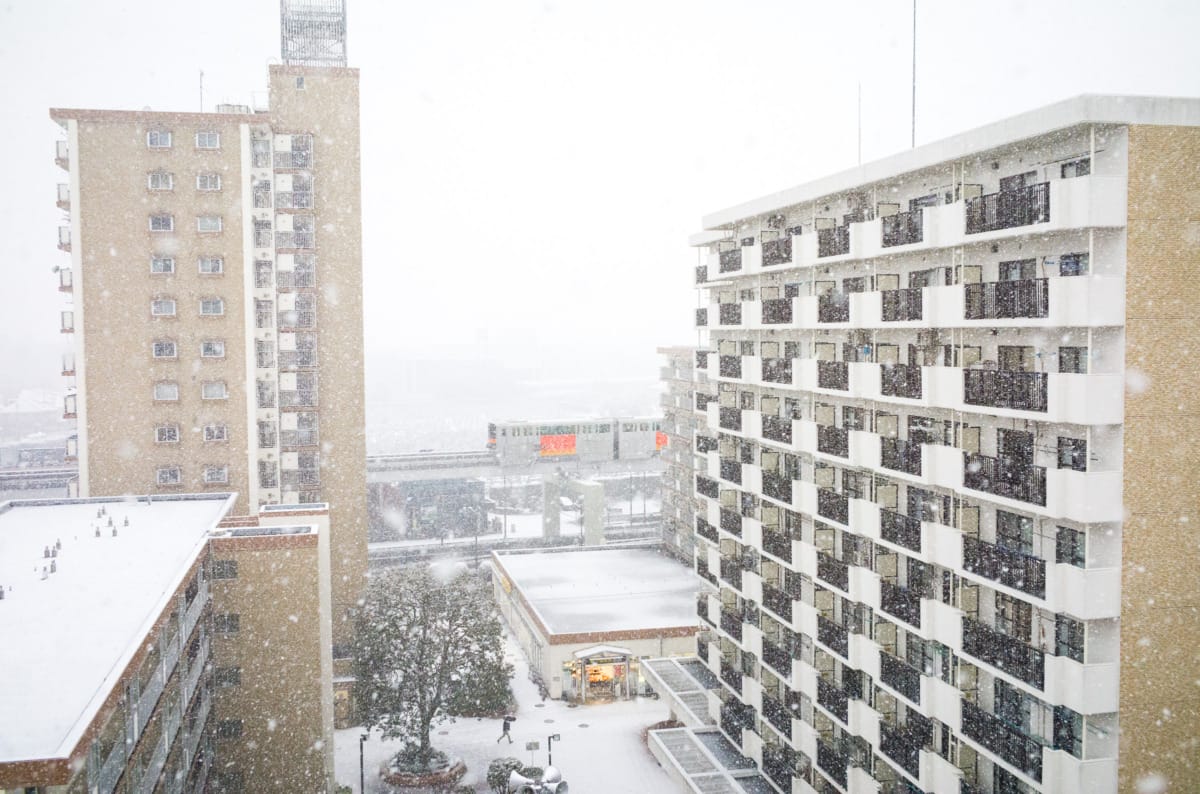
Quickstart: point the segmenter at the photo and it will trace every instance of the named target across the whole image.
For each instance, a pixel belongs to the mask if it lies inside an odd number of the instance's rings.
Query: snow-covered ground
[[[649,753],[640,736],[643,728],[669,718],[664,702],[645,698],[620,702],[572,707],[561,701],[542,700],[528,676],[528,663],[511,636],[506,633],[506,656],[516,669],[512,685],[519,705],[512,729],[513,744],[496,742],[501,733],[500,719],[469,719],[435,725],[432,739],[436,748],[465,761],[468,770],[461,784],[473,786],[477,792],[489,792],[486,782],[487,765],[495,758],[510,757],[545,767],[547,735],[560,734],[562,739],[553,743],[553,759],[574,794],[639,794],[676,791],[677,787]],[[335,769],[337,784],[350,786],[359,794],[359,727],[335,732]],[[382,742],[376,733],[364,745],[367,794],[385,794],[388,790],[377,778],[378,767],[399,748],[398,742]],[[530,753],[524,744],[537,740],[539,749]]]

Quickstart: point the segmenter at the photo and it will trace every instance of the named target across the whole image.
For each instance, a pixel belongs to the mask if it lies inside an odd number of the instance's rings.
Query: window
[[[274,302],[271,300],[263,300],[255,299],[255,322],[256,328],[269,328],[273,327],[274,311]]]
[[[151,148],[170,148],[172,145],[172,132],[164,130],[149,130],[147,133],[147,146]]]
[[[259,486],[262,488],[273,488],[278,487],[278,472],[276,464],[271,461],[259,461]]]
[[[152,353],[154,358],[162,358],[173,359],[177,357],[176,343],[172,340],[157,340],[152,343]]]
[[[202,399],[208,400],[227,399],[228,395],[227,387],[225,381],[210,381],[202,383]]]
[[[1059,436],[1057,447],[1057,464],[1059,469],[1071,469],[1077,471],[1087,471],[1087,444],[1086,439],[1077,439]]]
[[[214,256],[199,257],[198,264],[199,273],[209,275],[223,274],[223,258]]]
[[[152,232],[168,232],[173,231],[174,226],[173,219],[173,215],[165,213],[158,213],[149,216],[149,230]]]
[[[258,448],[274,448],[277,444],[277,435],[275,422],[270,420],[261,420],[257,422],[258,438]]]
[[[173,257],[154,256],[151,260],[151,274],[171,274],[175,272],[175,261]]]
[[[158,298],[151,301],[151,312],[152,316],[161,317],[173,317],[176,313],[176,303],[174,299],[170,298]]]
[[[1001,510],[996,510],[996,545],[1003,548],[1029,555],[1033,553],[1033,520],[1029,517]]]
[[[1058,351],[1059,373],[1087,374],[1088,347],[1060,347]]]
[[[257,407],[262,408],[270,408],[275,406],[276,398],[275,386],[272,381],[261,380],[256,381],[257,399]]]
[[[263,180],[262,181],[257,181],[252,184],[252,203],[254,208],[271,208],[271,182]]]
[[[167,172],[157,171],[148,174],[148,189],[154,191],[168,191],[173,190],[173,174]]]
[[[225,344],[223,340],[206,340],[201,342],[201,356],[204,358],[223,358],[225,355]]]
[[[238,564],[237,560],[213,560],[212,565],[212,579],[216,580],[225,579],[233,579],[238,577]]]
[[[1090,257],[1088,253],[1073,253],[1060,256],[1059,261],[1059,272],[1060,276],[1073,276],[1086,275],[1089,269],[1089,261]]]
[[[172,424],[170,425],[161,425],[155,428],[155,439],[156,443],[178,443],[180,439],[179,425]]]
[[[305,80],[304,76],[297,76],[295,80],[295,85],[296,89],[301,90],[305,90]]]
[[[167,467],[159,467],[156,472],[156,485],[163,486],[180,485],[182,482],[181,468],[177,466],[169,466]]]
[[[155,401],[177,401],[179,398],[179,386],[177,382],[171,381],[163,381],[155,384],[153,393]]]
[[[208,216],[199,216],[196,218],[197,232],[202,233],[217,233],[222,231],[222,217],[210,215]]]
[[[221,688],[235,686],[240,686],[241,680],[241,669],[238,667],[217,667],[214,671],[214,682],[216,687]]]
[[[223,315],[224,311],[223,299],[218,297],[206,298],[201,300],[200,307],[200,314],[204,316],[218,316]]]
[[[228,634],[237,633],[240,628],[240,614],[236,613],[219,613],[214,615],[214,628],[217,633]]]
[[[261,248],[271,248],[273,244],[272,231],[272,224],[270,220],[254,219],[254,246]]]
[[[201,149],[220,149],[220,133],[213,131],[198,131],[195,136],[196,148]]]
[[[256,366],[260,368],[270,368],[275,366],[275,351],[274,342],[267,340],[255,340],[256,362]]]
[[[267,139],[254,139],[252,142],[252,167],[257,168],[267,168],[271,167],[271,142]]]
[[[1064,656],[1080,663],[1084,663],[1085,627],[1083,622],[1072,618],[1064,614],[1057,614],[1055,618],[1056,626],[1056,655]]]
[[[206,173],[198,173],[196,181],[196,186],[197,190],[206,192],[219,191],[221,188],[221,174],[208,172]]]
[[[226,425],[222,424],[209,424],[204,427],[203,433],[205,442],[224,442],[228,441],[228,430]]]
[[[256,260],[254,264],[255,288],[269,288],[273,286],[274,263],[268,260]]]
[[[205,466],[203,476],[205,484],[226,484],[228,481],[228,467],[223,465],[221,466]]]
[[[1064,163],[1061,167],[1061,177],[1064,179],[1090,175],[1090,156],[1077,159]]]
[[[1056,562],[1082,568],[1086,567],[1086,533],[1069,527],[1058,526],[1056,540]]]

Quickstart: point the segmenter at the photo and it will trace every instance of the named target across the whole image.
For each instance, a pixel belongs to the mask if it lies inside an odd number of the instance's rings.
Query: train
[[[661,419],[641,417],[624,417],[550,422],[512,421],[488,424],[487,449],[495,453],[501,465],[528,463],[536,460],[561,459],[582,462],[647,459],[658,455],[667,443],[667,437],[661,428]]]

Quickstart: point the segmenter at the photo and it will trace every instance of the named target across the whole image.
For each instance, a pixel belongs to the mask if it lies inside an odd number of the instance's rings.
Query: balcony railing
[[[962,620],[962,643],[964,652],[993,666],[1039,689],[1043,689],[1045,664],[1043,652],[1028,645],[1022,641],[1002,633],[965,615]]]
[[[841,292],[829,292],[818,296],[818,323],[840,323],[849,322],[850,317],[849,304],[849,295]]]
[[[818,230],[818,258],[847,254],[850,248],[849,229],[848,224],[836,227]]]
[[[1018,227],[1049,221],[1050,207],[1049,182],[1044,182],[1013,190],[1003,191],[966,200],[966,233],[971,234]]]
[[[789,235],[778,239],[765,241],[762,244],[762,266],[774,266],[790,262],[792,258],[792,240]]]
[[[882,321],[887,322],[914,321],[923,319],[923,292],[921,288],[909,288],[905,289],[887,290],[882,291],[881,299]]]
[[[817,766],[824,772],[836,783],[843,788],[847,788],[849,760],[847,755],[836,750],[833,746],[817,739]]]
[[[721,355],[719,358],[719,376],[727,378],[742,378],[742,360],[740,356],[734,355]]]
[[[767,324],[790,324],[793,320],[792,299],[786,298],[782,299],[763,299],[761,304],[762,323]]]
[[[980,744],[1035,780],[1040,782],[1042,777],[1042,767],[1043,745],[1007,723],[970,702],[963,700],[961,708],[963,734]]]
[[[1048,375],[1043,372],[1029,372],[1002,370],[985,370],[965,369],[964,374],[964,402],[973,405],[1029,411],[1046,412],[1048,407],[1047,392]]]
[[[1037,597],[1045,598],[1046,563],[1043,559],[982,541],[968,535],[963,537],[963,568],[968,571]]]
[[[720,459],[720,476],[723,480],[737,484],[741,484],[742,478],[742,464],[734,460]]]
[[[819,452],[845,458],[849,457],[849,430],[833,426],[817,425],[817,448]]]
[[[1046,318],[1049,312],[1048,278],[969,284],[964,285],[964,304],[965,320],[1025,318]]]
[[[742,626],[743,626],[741,614],[722,607],[720,614],[720,628],[731,637],[740,642],[742,639]]]
[[[818,688],[817,703],[844,723],[848,723],[849,709],[849,696],[834,684],[829,682],[824,678],[818,677]]]
[[[762,420],[762,433],[764,438],[773,441],[784,444],[792,444],[792,422],[790,418],[770,415],[763,415]]]
[[[925,743],[920,736],[909,733],[899,728],[894,728],[886,723],[880,723],[880,751],[915,778],[920,778],[920,751]]]
[[[707,308],[699,308],[695,310],[695,326],[707,326]]]
[[[899,397],[909,399],[920,399],[922,395],[922,368],[916,365],[896,364],[891,365],[883,364],[881,368],[881,395],[886,396]]]
[[[880,680],[915,704],[920,705],[920,671],[912,667],[902,660],[885,651],[880,651]]]
[[[880,532],[882,539],[894,544],[918,553],[921,553],[921,522],[917,519],[886,508],[880,508]]]
[[[881,437],[881,464],[884,468],[909,474],[915,476],[921,476],[922,466],[921,445],[907,440],[888,437]]]
[[[849,644],[848,638],[849,632],[847,628],[836,623],[818,614],[818,641],[844,658],[848,658]]]
[[[285,429],[280,431],[280,438],[281,446],[286,447],[296,447],[315,446],[319,444],[319,431],[314,429],[303,429],[289,430]]]
[[[817,362],[818,366],[818,388],[843,391],[848,391],[848,364],[843,361],[830,361],[822,360]]]
[[[701,494],[715,500],[719,498],[719,482],[703,475],[696,475],[696,490]]]
[[[828,554],[817,551],[817,577],[827,583],[834,586],[843,591],[849,591],[849,566]]]
[[[920,594],[916,590],[905,588],[887,580],[882,580],[880,584],[881,590],[881,606],[883,610],[894,617],[898,618],[917,628],[921,626]]]
[[[742,427],[742,413],[740,409],[733,407],[720,407],[719,412],[719,426],[723,429],[741,431]]]
[[[278,355],[278,366],[283,369],[314,368],[318,366],[318,352],[315,350],[281,350]]]
[[[727,250],[721,251],[719,255],[719,271],[722,273],[738,271],[742,268],[742,252],[740,247]]]
[[[313,232],[281,231],[276,231],[276,247],[283,249],[311,249],[315,247],[315,236]]]
[[[792,656],[784,647],[776,644],[770,640],[763,638],[762,643],[763,660],[785,679],[791,675],[792,669]]]
[[[786,563],[792,562],[792,539],[784,533],[763,527],[763,550]],[[764,487],[765,485],[765,474],[764,476]]]
[[[741,303],[723,303],[719,305],[719,321],[721,325],[738,325],[742,323],[742,308]]]
[[[761,374],[763,382],[785,384],[791,384],[793,379],[792,360],[788,358],[762,358],[761,363]]]
[[[792,481],[786,476],[775,472],[765,471],[762,474],[763,495],[789,505],[792,500]]]
[[[824,518],[836,521],[848,525],[849,505],[849,497],[827,488],[818,488],[818,515]]]
[[[762,697],[762,712],[765,719],[786,738],[791,738],[791,725],[792,715],[783,702],[765,693]],[[788,772],[786,777],[791,778]],[[764,756],[764,765],[766,760]]]
[[[695,284],[702,284],[707,282],[707,273],[708,269],[707,266],[697,266],[695,270]]]
[[[718,439],[709,436],[705,436],[698,433],[695,437],[695,448],[697,453],[702,454],[718,449]]]
[[[719,544],[719,538],[717,530],[706,520],[698,517],[696,520],[696,534],[715,544]]]
[[[741,538],[742,530],[742,515],[737,510],[723,507],[720,512],[721,529]]]
[[[882,247],[890,247],[921,242],[923,238],[923,212],[920,207],[907,212],[903,212],[882,218],[882,232],[881,239]]]
[[[279,403],[280,407],[316,407],[318,404],[318,394],[316,390],[302,390],[298,391],[279,391]]]
[[[1011,499],[1045,507],[1046,499],[1046,469],[1035,465],[1005,457],[993,457],[964,452],[964,487]]]
[[[742,690],[742,682],[743,674],[735,667],[723,659],[720,666],[720,676],[721,680],[732,688],[735,692],[740,694]],[[740,724],[738,732],[729,732],[735,737],[740,738]]]
[[[786,621],[790,622],[792,618],[792,598],[789,593],[765,581],[762,586],[763,594],[763,604],[774,613]]]

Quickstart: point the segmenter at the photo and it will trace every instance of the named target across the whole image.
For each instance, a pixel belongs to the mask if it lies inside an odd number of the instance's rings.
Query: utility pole
[[[200,108],[200,112],[203,113],[204,107],[204,74],[203,70],[199,70],[199,90]]]
[[[912,57],[912,106],[911,110],[912,128],[911,146],[915,149],[915,129],[916,107],[916,48],[917,18],[916,14],[917,8],[917,0],[913,0],[913,14]]]

